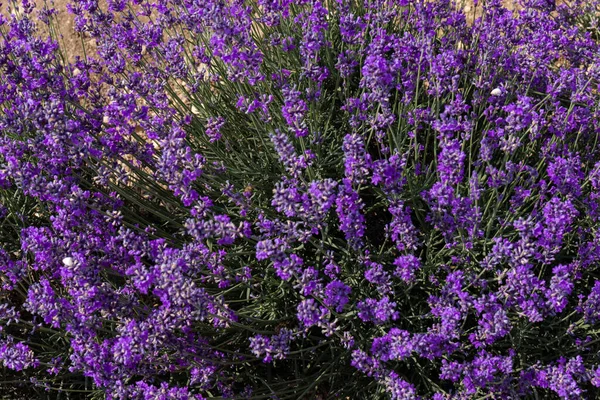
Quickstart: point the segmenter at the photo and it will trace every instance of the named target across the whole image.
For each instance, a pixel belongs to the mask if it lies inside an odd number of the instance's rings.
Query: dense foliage
[[[0,391],[34,398],[181,399],[436,399],[596,398],[600,393],[600,80],[599,12],[594,2],[556,6],[549,0],[523,0],[515,12],[502,7],[500,0],[478,1],[468,12],[450,0],[106,0],[74,0],[69,6],[79,33],[89,44],[80,57],[63,52],[54,10],[24,1],[6,8],[12,15],[0,19],[0,360],[3,365]]]

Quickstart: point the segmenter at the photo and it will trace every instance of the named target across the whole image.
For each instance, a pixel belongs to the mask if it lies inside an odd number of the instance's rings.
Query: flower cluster
[[[86,48],[81,54],[65,54],[56,33],[57,10],[13,3],[0,14],[0,360],[11,393],[33,398],[60,391],[110,399],[277,399],[323,398],[459,400],[473,398],[597,398],[600,391],[600,37],[596,27],[598,1],[556,5],[551,1],[523,0],[511,11],[498,0],[476,1],[468,12],[451,0],[265,0],[107,1],[74,1],[67,7]]]

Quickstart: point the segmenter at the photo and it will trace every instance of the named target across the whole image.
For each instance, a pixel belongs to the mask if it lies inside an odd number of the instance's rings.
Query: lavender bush
[[[508,11],[499,0],[480,1],[467,13],[451,0],[161,0],[74,1],[68,6],[81,36],[90,42],[79,57],[65,52],[57,32],[56,10],[25,1],[8,5],[9,17],[0,17],[0,360],[3,366],[0,388],[15,398],[164,399],[580,399],[600,396],[600,117],[599,104],[600,52],[597,2],[557,6],[546,0],[522,0],[520,11]]]

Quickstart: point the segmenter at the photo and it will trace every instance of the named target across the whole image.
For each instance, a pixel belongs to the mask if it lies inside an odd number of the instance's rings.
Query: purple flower
[[[290,351],[290,345],[294,337],[294,333],[288,329],[282,328],[279,333],[271,337],[271,353],[274,354],[274,358],[279,360],[285,359],[288,355]]]
[[[290,88],[285,90],[284,91],[285,101],[282,110],[282,114],[291,130],[294,132],[297,137],[303,137],[308,135],[308,130],[304,121],[305,116],[308,110],[307,104],[301,97],[301,92]]]
[[[278,277],[283,280],[287,281],[291,279],[293,275],[299,275],[303,264],[303,259],[293,253],[289,256],[282,259],[277,259],[273,261],[273,266]]]
[[[385,96],[393,86],[395,79],[394,75],[387,60],[382,55],[376,54],[369,54],[365,60],[362,69],[362,77],[361,86],[362,86],[376,92],[381,96]]]
[[[365,300],[361,301],[357,304],[359,318],[364,322],[372,322],[378,325],[383,324],[391,320],[395,320],[399,318],[399,313],[395,310],[396,302],[391,302],[388,296],[385,296],[380,300],[369,298]]]
[[[553,313],[561,313],[567,305],[568,297],[573,292],[574,285],[572,277],[573,267],[572,265],[559,265],[552,268],[553,275],[550,281],[550,285],[546,292],[547,304],[549,310]]]
[[[349,78],[355,71],[359,64],[355,57],[357,57],[355,52],[351,50],[346,50],[338,55],[338,60],[335,66],[338,71],[343,78]]]
[[[17,343],[5,342],[0,344],[0,360],[6,369],[7,368],[16,371],[20,371],[24,369],[33,367],[34,369],[40,362],[35,358],[32,350],[24,343]]]
[[[318,276],[318,272],[315,268],[311,267],[306,267],[302,272],[299,278],[299,283],[295,287],[299,289],[300,293],[304,296],[308,296],[320,293],[323,289],[322,285],[321,280]]]
[[[340,19],[339,23],[340,27],[340,33],[344,42],[351,45],[355,45],[360,44],[362,38],[364,37],[366,24],[361,17],[355,15],[350,12],[347,2],[343,2],[346,4],[340,4]]]
[[[599,386],[600,388],[600,366],[593,371],[593,375],[591,381],[590,381],[592,385],[598,388]]]
[[[565,236],[571,229],[571,225],[579,214],[575,207],[570,199],[562,200],[558,197],[554,197],[544,205],[543,212],[543,221],[544,227],[538,240],[538,244],[542,247],[541,257],[543,262],[549,262],[553,260],[555,255],[561,247]]]
[[[478,355],[470,362],[461,363],[456,361],[450,362],[443,360],[440,378],[456,382],[462,377],[461,383],[465,389],[464,393],[467,395],[473,395],[478,390],[491,388],[495,386],[501,386],[506,381],[510,379],[510,375],[513,370],[513,356],[496,356],[484,351],[480,351]]]
[[[499,302],[498,297],[494,294],[489,294],[476,299],[474,303],[474,307],[477,312],[479,317],[478,322],[478,329],[476,333],[469,335],[470,340],[474,343],[477,348],[482,348],[493,343],[500,338],[504,337],[510,332],[512,325],[508,317],[508,313],[503,304]]]
[[[447,184],[456,185],[462,181],[464,176],[464,161],[466,157],[465,153],[461,149],[461,143],[457,140],[452,140],[442,145],[442,149],[438,158],[438,172],[440,177],[440,181]]]
[[[305,299],[300,302],[297,308],[297,318],[305,328],[310,328],[311,326],[324,324],[327,320],[328,310],[322,306],[318,306],[314,299]]]
[[[365,231],[365,218],[361,211],[364,205],[357,192],[352,188],[351,183],[348,179],[344,179],[343,186],[340,187],[336,202],[336,209],[340,223],[340,228],[345,235],[346,239],[353,247],[357,247],[361,244]]]
[[[356,349],[352,353],[352,358],[351,365],[368,376],[372,376],[378,373],[380,368],[380,364],[378,360],[374,357],[370,357],[367,353],[361,350]]]
[[[289,248],[289,244],[285,240],[281,238],[277,238],[273,239],[267,239],[260,241],[256,244],[256,257],[258,260],[273,259],[278,260],[284,257],[286,252]]]
[[[391,372],[388,376],[385,377],[384,382],[387,392],[390,393],[392,400],[417,400],[416,387],[398,376],[395,372]]]
[[[404,256],[399,256],[394,260],[394,264],[396,267],[394,274],[396,276],[406,283],[412,283],[415,278],[415,271],[421,267],[421,262],[416,256],[412,255],[406,255]]]
[[[292,143],[288,136],[281,132],[276,130],[270,137],[281,162],[292,177],[297,177],[302,170],[306,169],[310,162],[310,158],[307,154],[298,156],[296,153]]]
[[[217,141],[222,137],[220,131],[225,123],[225,119],[222,117],[209,117],[206,123],[205,131],[211,143]]]
[[[345,166],[345,177],[354,184],[358,184],[365,183],[371,167],[371,159],[370,155],[366,153],[364,140],[359,134],[349,134],[344,137],[343,147]]]
[[[394,360],[400,361],[410,356],[414,349],[411,339],[410,332],[396,328],[392,328],[387,334],[382,337],[376,338],[373,340],[371,348],[371,353],[378,359],[384,362]]]
[[[391,285],[389,273],[384,270],[382,265],[366,259],[365,264],[368,268],[365,272],[364,276],[366,280],[373,284],[377,286],[377,290],[381,293],[389,293],[391,290]]]
[[[403,178],[403,172],[407,163],[406,157],[394,154],[387,159],[382,159],[371,162],[373,171],[371,182],[375,185],[380,185],[387,191],[391,193],[395,193],[399,192],[406,181],[406,178]]]
[[[583,360],[580,355],[568,360],[561,357],[556,365],[549,366],[536,373],[536,386],[544,388],[548,388],[553,391],[562,399],[581,399],[585,391],[578,384],[582,379],[586,369],[583,365]]]
[[[600,281],[596,280],[593,287],[588,295],[581,308],[585,318],[586,322],[591,323],[595,323],[600,320]]]
[[[556,187],[561,194],[566,195],[571,194],[578,197],[581,193],[581,182],[585,176],[581,168],[581,161],[578,155],[571,155],[566,158],[560,157],[556,157],[549,165],[547,171],[551,181]]]
[[[541,322],[544,318],[545,302],[541,295],[545,292],[545,285],[534,273],[530,264],[522,264],[510,270],[506,274],[506,283],[500,288],[500,292],[505,295],[507,306],[517,305],[521,312],[532,322]]]
[[[326,285],[325,290],[324,304],[330,307],[335,307],[336,312],[340,313],[348,302],[349,301],[348,297],[352,289],[341,281],[335,280]]]
[[[261,358],[264,363],[268,363],[272,361],[271,348],[271,341],[268,337],[261,335],[256,335],[250,338],[250,348],[252,352],[256,357]]]

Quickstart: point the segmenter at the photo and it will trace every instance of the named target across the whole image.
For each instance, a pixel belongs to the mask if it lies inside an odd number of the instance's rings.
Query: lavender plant
[[[600,392],[600,247],[599,46],[597,34],[597,3],[555,5],[543,0],[523,0],[517,12],[502,7],[500,0],[476,1],[472,16],[451,0],[252,0],[73,1],[69,5],[78,33],[94,42],[78,56],[66,54],[57,33],[55,10],[25,1],[8,6],[9,17],[0,17],[0,279],[0,360],[3,366],[1,389],[16,395],[100,399],[479,399],[596,398]]]

